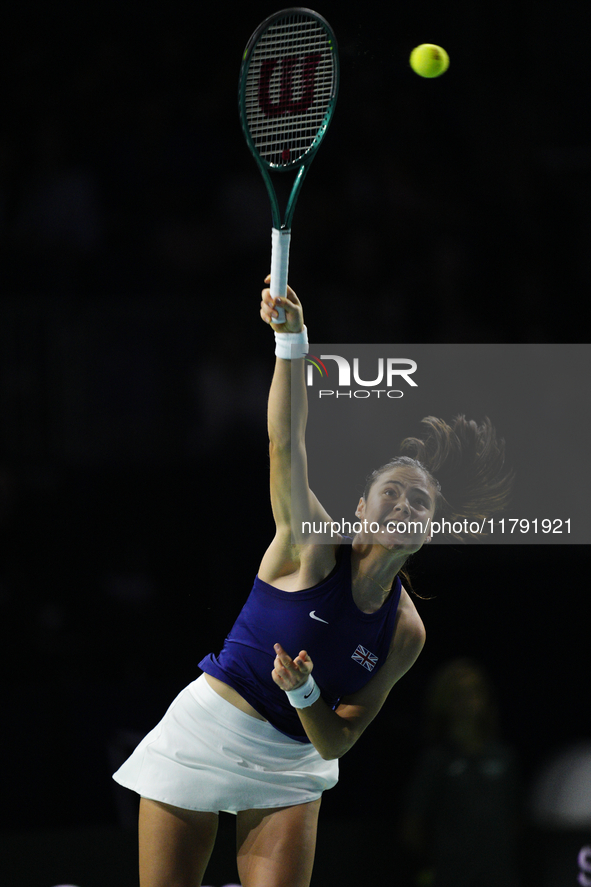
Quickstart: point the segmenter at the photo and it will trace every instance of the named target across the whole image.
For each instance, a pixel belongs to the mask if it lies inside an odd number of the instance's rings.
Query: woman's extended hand
[[[272,677],[274,681],[279,687],[285,691],[293,690],[303,685],[306,681],[313,668],[313,663],[306,651],[301,651],[294,661],[285,651],[280,644],[276,644],[274,648],[276,655]]]
[[[287,290],[287,294],[285,298],[273,298],[269,288],[263,289],[260,313],[261,317],[265,323],[270,324],[274,331],[288,333],[297,333],[302,331],[304,323],[303,318],[303,311],[301,303],[294,291],[288,285]],[[272,322],[277,315],[275,308],[276,305],[284,308],[286,313],[286,319],[284,323],[280,324]],[[270,274],[265,280],[266,284],[270,282]]]

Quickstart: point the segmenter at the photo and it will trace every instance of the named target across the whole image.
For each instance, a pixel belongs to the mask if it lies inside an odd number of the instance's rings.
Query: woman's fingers
[[[301,304],[295,292],[288,286],[286,296],[282,298],[271,296],[271,292],[268,287],[262,290],[261,299],[260,315],[264,322],[273,325],[273,328],[280,332],[297,332],[301,330],[303,325],[303,317]],[[286,310],[286,322],[279,324],[277,322],[278,316],[276,308],[280,306]],[[266,283],[270,282],[270,275],[265,280]]]
[[[273,323],[277,316],[277,313],[269,290],[263,290],[260,311],[261,318],[268,324]]]
[[[280,673],[289,674],[290,672],[297,673],[298,669],[291,658],[281,646],[280,644],[275,644],[274,649],[276,654],[275,663],[275,667]]]
[[[294,661],[281,646],[280,644],[276,644],[274,648],[276,655],[272,676],[275,682],[285,690],[294,689],[303,684],[312,670],[313,664],[306,651],[301,651]]]
[[[306,651],[301,651],[294,661],[300,671],[304,671],[307,675],[311,672],[313,667],[312,662]]]
[[[278,330],[283,330],[287,323],[277,324],[278,316],[277,307],[282,306],[288,307],[286,301],[276,297],[272,297],[269,289],[263,290],[261,304],[261,317],[266,323],[275,325]]]

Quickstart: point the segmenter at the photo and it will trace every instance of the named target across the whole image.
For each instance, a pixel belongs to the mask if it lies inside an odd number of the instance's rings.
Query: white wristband
[[[307,681],[301,686],[295,689],[285,692],[291,705],[298,709],[302,709],[310,706],[317,701],[321,694],[319,689],[312,675],[309,675]]]
[[[309,349],[307,332],[307,328],[304,324],[302,331],[298,333],[281,333],[275,332],[275,340],[276,344],[275,353],[277,357],[287,360],[302,358],[307,354]]]

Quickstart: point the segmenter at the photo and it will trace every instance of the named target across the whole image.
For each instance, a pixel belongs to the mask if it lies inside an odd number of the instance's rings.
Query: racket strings
[[[336,63],[330,37],[319,21],[296,15],[274,21],[260,37],[252,52],[244,90],[244,105],[246,121],[251,138],[259,155],[273,167],[286,167],[298,162],[311,149],[326,127],[328,112],[336,90]]]

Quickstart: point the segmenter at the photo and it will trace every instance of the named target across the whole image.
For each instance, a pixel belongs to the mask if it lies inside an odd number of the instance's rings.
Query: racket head
[[[337,97],[340,71],[336,38],[328,22],[316,12],[306,8],[294,7],[277,12],[261,23],[248,42],[243,56],[239,81],[239,107],[242,128],[249,147],[262,170],[288,171],[311,162],[323,139],[333,115]]]

